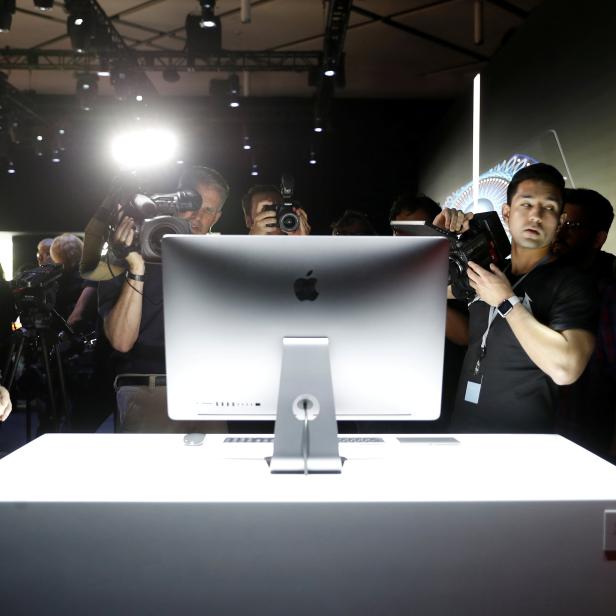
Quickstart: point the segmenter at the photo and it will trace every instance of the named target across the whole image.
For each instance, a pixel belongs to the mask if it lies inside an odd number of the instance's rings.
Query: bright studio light
[[[177,139],[170,131],[162,129],[140,129],[114,137],[111,147],[113,159],[123,167],[129,169],[142,169],[159,165],[176,158]]]

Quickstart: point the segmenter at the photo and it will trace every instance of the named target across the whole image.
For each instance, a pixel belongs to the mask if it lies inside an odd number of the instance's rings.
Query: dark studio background
[[[427,101],[335,100],[327,129],[319,135],[312,132],[313,111],[310,99],[246,99],[238,110],[219,108],[207,98],[168,100],[149,108],[144,116],[176,128],[181,140],[178,156],[188,164],[205,164],[221,171],[231,186],[231,193],[216,231],[224,233],[245,233],[240,197],[254,183],[279,183],[281,172],[292,173],[296,182],[296,196],[308,212],[314,233],[327,234],[331,223],[347,208],[367,211],[381,232],[387,232],[387,214],[393,199],[401,192],[415,189],[418,180],[417,171],[433,132],[450,104],[446,100]],[[16,175],[0,175],[0,193],[3,197],[2,229],[29,234],[14,237],[14,269],[32,262],[37,240],[64,231],[81,231],[106,193],[117,170],[110,160],[109,147],[110,137],[121,129],[127,109],[113,100],[100,100],[95,114],[79,111],[72,97],[32,97],[48,117],[54,117],[54,126],[66,126],[65,149],[61,163],[53,164],[47,156],[37,157],[30,147],[17,148],[14,158]],[[174,163],[149,174],[141,172],[139,180],[144,191],[174,191],[182,166]],[[245,130],[250,136],[253,150],[243,151],[242,142]],[[249,175],[253,160],[259,165],[259,177]],[[317,157],[317,165],[307,164],[312,146]]]

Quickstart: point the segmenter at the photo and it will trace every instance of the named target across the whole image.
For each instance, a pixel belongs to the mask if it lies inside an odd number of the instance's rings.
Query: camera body
[[[294,191],[294,178],[289,175],[282,175],[281,182],[280,193],[282,197],[282,203],[274,204],[271,208],[276,214],[277,225],[283,233],[290,233],[295,231],[299,228],[300,222],[295,210],[300,205],[293,199]]]
[[[178,213],[198,211],[202,204],[202,199],[198,192],[191,190],[183,190],[174,193],[150,195],[134,194],[123,208],[125,214],[134,218],[137,223],[133,245],[123,251],[114,246],[115,257],[125,258],[130,250],[138,250],[146,262],[160,262],[162,253],[162,237],[167,234],[191,234],[191,226],[189,221],[178,217]]]
[[[54,315],[54,308],[59,285],[59,280],[63,273],[63,265],[55,264],[48,264],[22,272],[11,283],[11,290],[21,323],[24,328],[50,329]]]
[[[429,223],[394,221],[391,224],[395,231],[402,235],[423,236],[445,236],[449,241],[449,283],[456,298],[468,301],[472,300],[476,293],[470,285],[467,274],[468,262],[473,261],[488,270],[492,263],[501,269],[505,266],[505,261],[511,252],[511,244],[498,215],[495,211],[475,214],[469,222],[469,230],[460,235]]]
[[[489,269],[491,263],[503,270],[506,258],[511,254],[511,244],[496,211],[477,213],[469,222],[469,230],[459,236],[434,227],[434,228],[448,236],[450,241],[449,260],[449,282],[456,297],[468,301],[472,300],[476,293],[470,285],[467,274],[468,262],[472,261],[485,269]]]

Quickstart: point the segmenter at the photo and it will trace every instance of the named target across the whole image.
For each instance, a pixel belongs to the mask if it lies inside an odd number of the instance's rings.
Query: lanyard
[[[488,322],[487,327],[482,337],[482,338],[479,356],[474,371],[474,375],[477,376],[479,372],[481,361],[486,356],[487,348],[487,340],[491,326],[498,313],[498,308],[491,306],[489,312]],[[532,272],[537,268],[546,263],[550,260],[550,256],[546,255],[530,270],[526,273],[512,285],[512,291]],[[503,271],[506,272],[507,268]]]

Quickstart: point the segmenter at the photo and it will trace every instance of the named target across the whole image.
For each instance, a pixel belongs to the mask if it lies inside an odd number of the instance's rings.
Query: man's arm
[[[534,316],[520,304],[516,304],[505,318],[519,343],[532,361],[558,385],[567,385],[576,381],[585,369],[594,348],[595,338],[593,334],[583,329],[570,329],[562,331],[556,331],[536,320]],[[473,262],[469,262],[468,274],[471,285],[483,301],[495,307],[513,295],[513,290],[505,274],[492,264],[491,271],[486,270]]]
[[[118,298],[113,307],[104,319],[104,328],[106,336],[114,349],[124,353],[130,351],[138,338],[142,312],[143,291],[144,283],[139,281],[125,280]],[[128,246],[132,245],[134,234],[133,227],[134,221],[126,216],[118,226],[113,240]],[[136,275],[145,275],[145,264],[141,255],[135,251],[131,251],[126,258],[128,265],[128,271]]]
[[[453,343],[462,346],[467,346],[469,339],[469,319],[467,315],[462,313],[454,308],[447,306],[446,317],[446,337]]]

